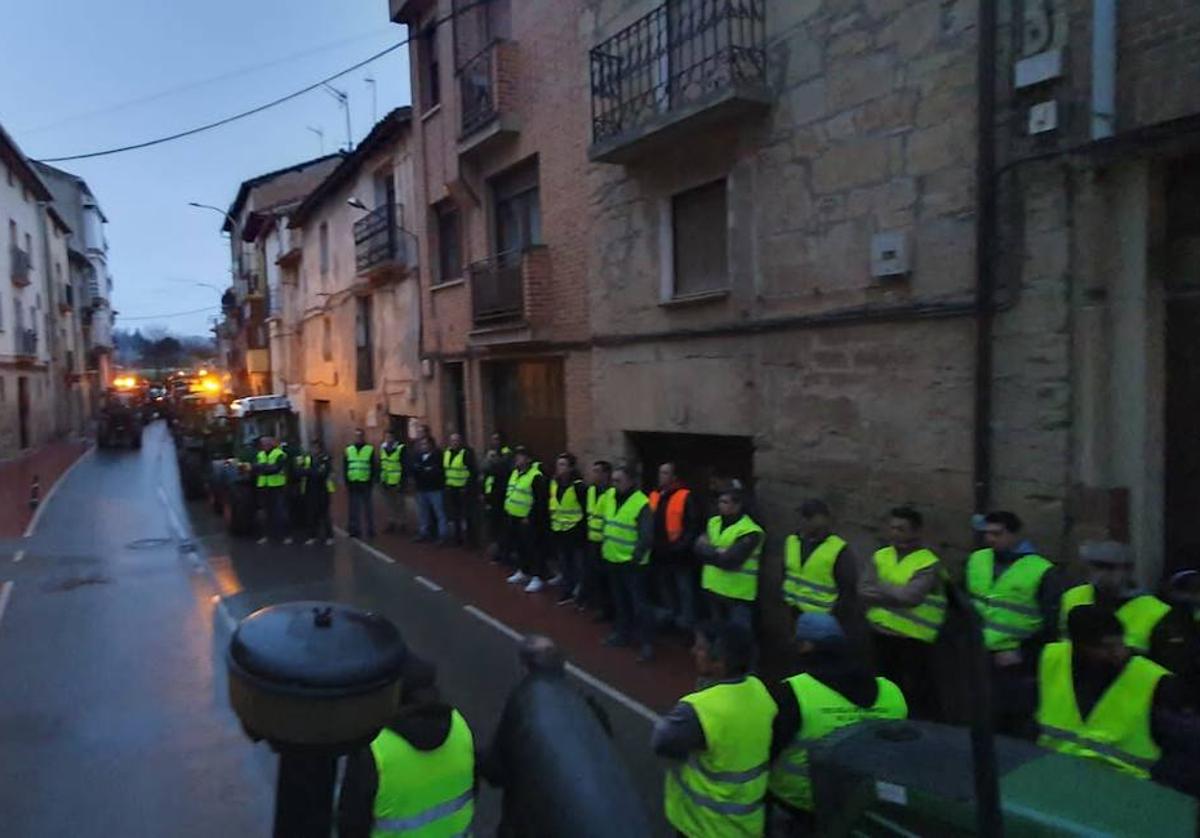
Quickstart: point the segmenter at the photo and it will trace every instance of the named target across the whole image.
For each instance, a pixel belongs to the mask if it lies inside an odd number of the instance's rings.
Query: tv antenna
[[[327,83],[322,86],[332,97],[336,99],[344,112],[346,124],[346,151],[349,152],[353,150],[353,144],[351,124],[351,119],[348,94],[344,91],[338,89]]]
[[[306,126],[307,130],[318,136],[320,147],[320,155],[324,157],[325,151],[325,133],[322,128],[310,126]]]
[[[364,78],[363,82],[370,86],[371,91],[372,113],[372,126],[378,121],[377,111],[377,81],[372,75]]]

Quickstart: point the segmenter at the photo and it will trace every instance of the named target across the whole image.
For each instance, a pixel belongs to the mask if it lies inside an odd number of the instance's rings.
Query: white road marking
[[[351,541],[375,557],[389,564],[395,564],[396,560],[380,550],[358,538],[352,538]],[[346,535],[346,532],[337,527],[336,531],[341,535]]]
[[[86,459],[93,455],[96,446],[91,446],[65,470],[51,486],[39,503],[24,533],[25,538],[32,537],[38,525],[45,510],[49,505],[59,488],[76,468]]]
[[[575,665],[568,663],[566,667],[567,671],[581,681],[627,709],[655,724],[662,719],[659,715],[641,703]]]
[[[634,713],[653,723],[660,721],[660,716],[639,702],[593,675],[573,664],[568,663],[566,667],[569,674]],[[520,642],[524,635],[491,615],[472,605],[466,605],[463,610],[514,640]]]
[[[443,590],[442,586],[423,576],[419,575],[415,577],[415,581],[430,590],[436,592],[440,592]]]
[[[12,560],[15,563],[21,562],[25,557],[26,551],[22,549],[17,551],[16,552]]]
[[[524,635],[473,605],[467,605],[462,609],[468,613],[499,631],[515,641],[519,641],[523,639]]]
[[[11,580],[0,585],[0,620],[2,620],[8,604],[14,584]]]
[[[183,540],[188,540],[187,532],[180,520],[168,497],[164,487],[160,484],[157,488],[158,495],[165,509],[169,523],[172,529],[176,538]]]

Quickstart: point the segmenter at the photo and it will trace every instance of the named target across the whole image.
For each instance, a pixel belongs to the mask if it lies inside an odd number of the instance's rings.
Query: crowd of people
[[[974,521],[981,546],[955,570],[926,543],[921,513],[903,505],[889,512],[887,544],[863,558],[837,533],[829,505],[814,498],[798,507],[795,527],[777,540],[784,565],[781,588],[762,591],[760,569],[768,534],[750,511],[744,489],[735,480],[718,490],[713,515],[706,514],[700,495],[682,484],[672,462],[658,465],[655,490],[645,493],[633,465],[591,462],[586,480],[574,455],[562,453],[548,466],[496,434],[480,462],[457,433],[440,450],[426,428],[409,450],[389,433],[377,453],[359,431],[343,459],[351,535],[375,536],[372,486],[382,487],[389,530],[405,529],[409,497],[418,509],[417,541],[485,546],[491,560],[508,567],[507,581],[531,594],[553,589],[558,601],[612,622],[606,645],[633,647],[640,662],[654,659],[656,640],[666,631],[690,636],[701,685],[663,718],[654,731],[654,752],[677,762],[666,777],[665,806],[669,821],[685,835],[761,834],[768,800],[800,825],[810,821],[814,802],[806,768],[806,745],[846,724],[879,717],[952,721],[945,705],[946,683],[968,677],[943,651],[952,633],[973,635],[988,658],[998,731],[1144,779],[1153,779],[1194,795],[1200,792],[1200,725],[1195,718],[1200,654],[1200,572],[1178,573],[1158,594],[1136,587],[1131,550],[1117,542],[1085,542],[1078,557],[1087,577],[1072,581],[1067,564],[1041,555],[1012,511],[995,511]],[[772,686],[755,675],[759,603],[776,596],[794,611],[795,674]],[[301,461],[308,488],[324,491],[324,511],[309,515],[315,538],[328,531],[328,491],[332,491],[331,458],[317,444]],[[279,455],[264,449],[259,479],[269,478]],[[954,620],[956,602],[968,619]]]

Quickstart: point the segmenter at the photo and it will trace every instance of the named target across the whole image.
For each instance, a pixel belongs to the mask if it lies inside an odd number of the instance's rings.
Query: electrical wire
[[[152,147],[209,131],[257,114],[300,97],[361,68],[409,44],[413,38],[409,35],[400,41],[351,66],[311,84],[301,89],[245,111],[206,124],[158,138],[124,146],[86,153],[39,159],[43,163],[58,163],[97,158]],[[431,28],[435,28],[478,6],[485,5],[490,0],[475,0],[432,22]]]
[[[218,310],[221,306],[208,306],[203,308],[180,312],[154,315],[148,315],[130,316],[118,315],[117,319],[122,322],[127,321],[140,321],[161,319],[192,315]]]

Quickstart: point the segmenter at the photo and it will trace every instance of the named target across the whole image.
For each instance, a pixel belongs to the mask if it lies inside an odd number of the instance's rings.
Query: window
[[[437,26],[431,26],[421,33],[419,43],[419,59],[422,70],[421,75],[421,105],[423,111],[427,111],[440,104],[440,64],[438,55],[437,36]]]
[[[28,263],[31,270],[33,269],[33,254],[31,234],[25,232],[24,237],[25,250],[28,258]]]
[[[357,298],[356,303],[355,343],[356,350],[357,390],[363,390],[374,389],[373,360],[372,320],[372,298],[367,296]]]
[[[321,275],[323,279],[328,275],[330,266],[329,251],[329,232],[327,222],[322,222],[319,228],[319,262]]]
[[[496,250],[498,254],[522,252],[532,246],[541,244],[541,221],[537,162],[523,164],[493,180],[492,186],[494,201],[495,236]]]
[[[9,243],[11,248],[16,248],[18,245],[18,235],[16,222],[10,218],[8,223],[9,229]]]
[[[75,361],[75,355],[73,350],[66,350],[66,365],[68,370],[73,374],[76,370]]]
[[[6,377],[0,375],[0,402],[6,401]]]
[[[328,362],[333,360],[332,343],[332,324],[329,317],[325,317],[322,322],[322,356],[324,361]]]
[[[727,244],[727,182],[723,179],[676,195],[671,200],[671,220],[673,275],[673,295],[677,297],[727,289],[729,284]]]
[[[6,165],[5,168],[7,185],[11,187],[14,185],[14,177],[12,168]]]
[[[438,265],[437,282],[446,283],[462,276],[461,237],[460,214],[452,204],[444,203],[435,207],[438,256]]]

